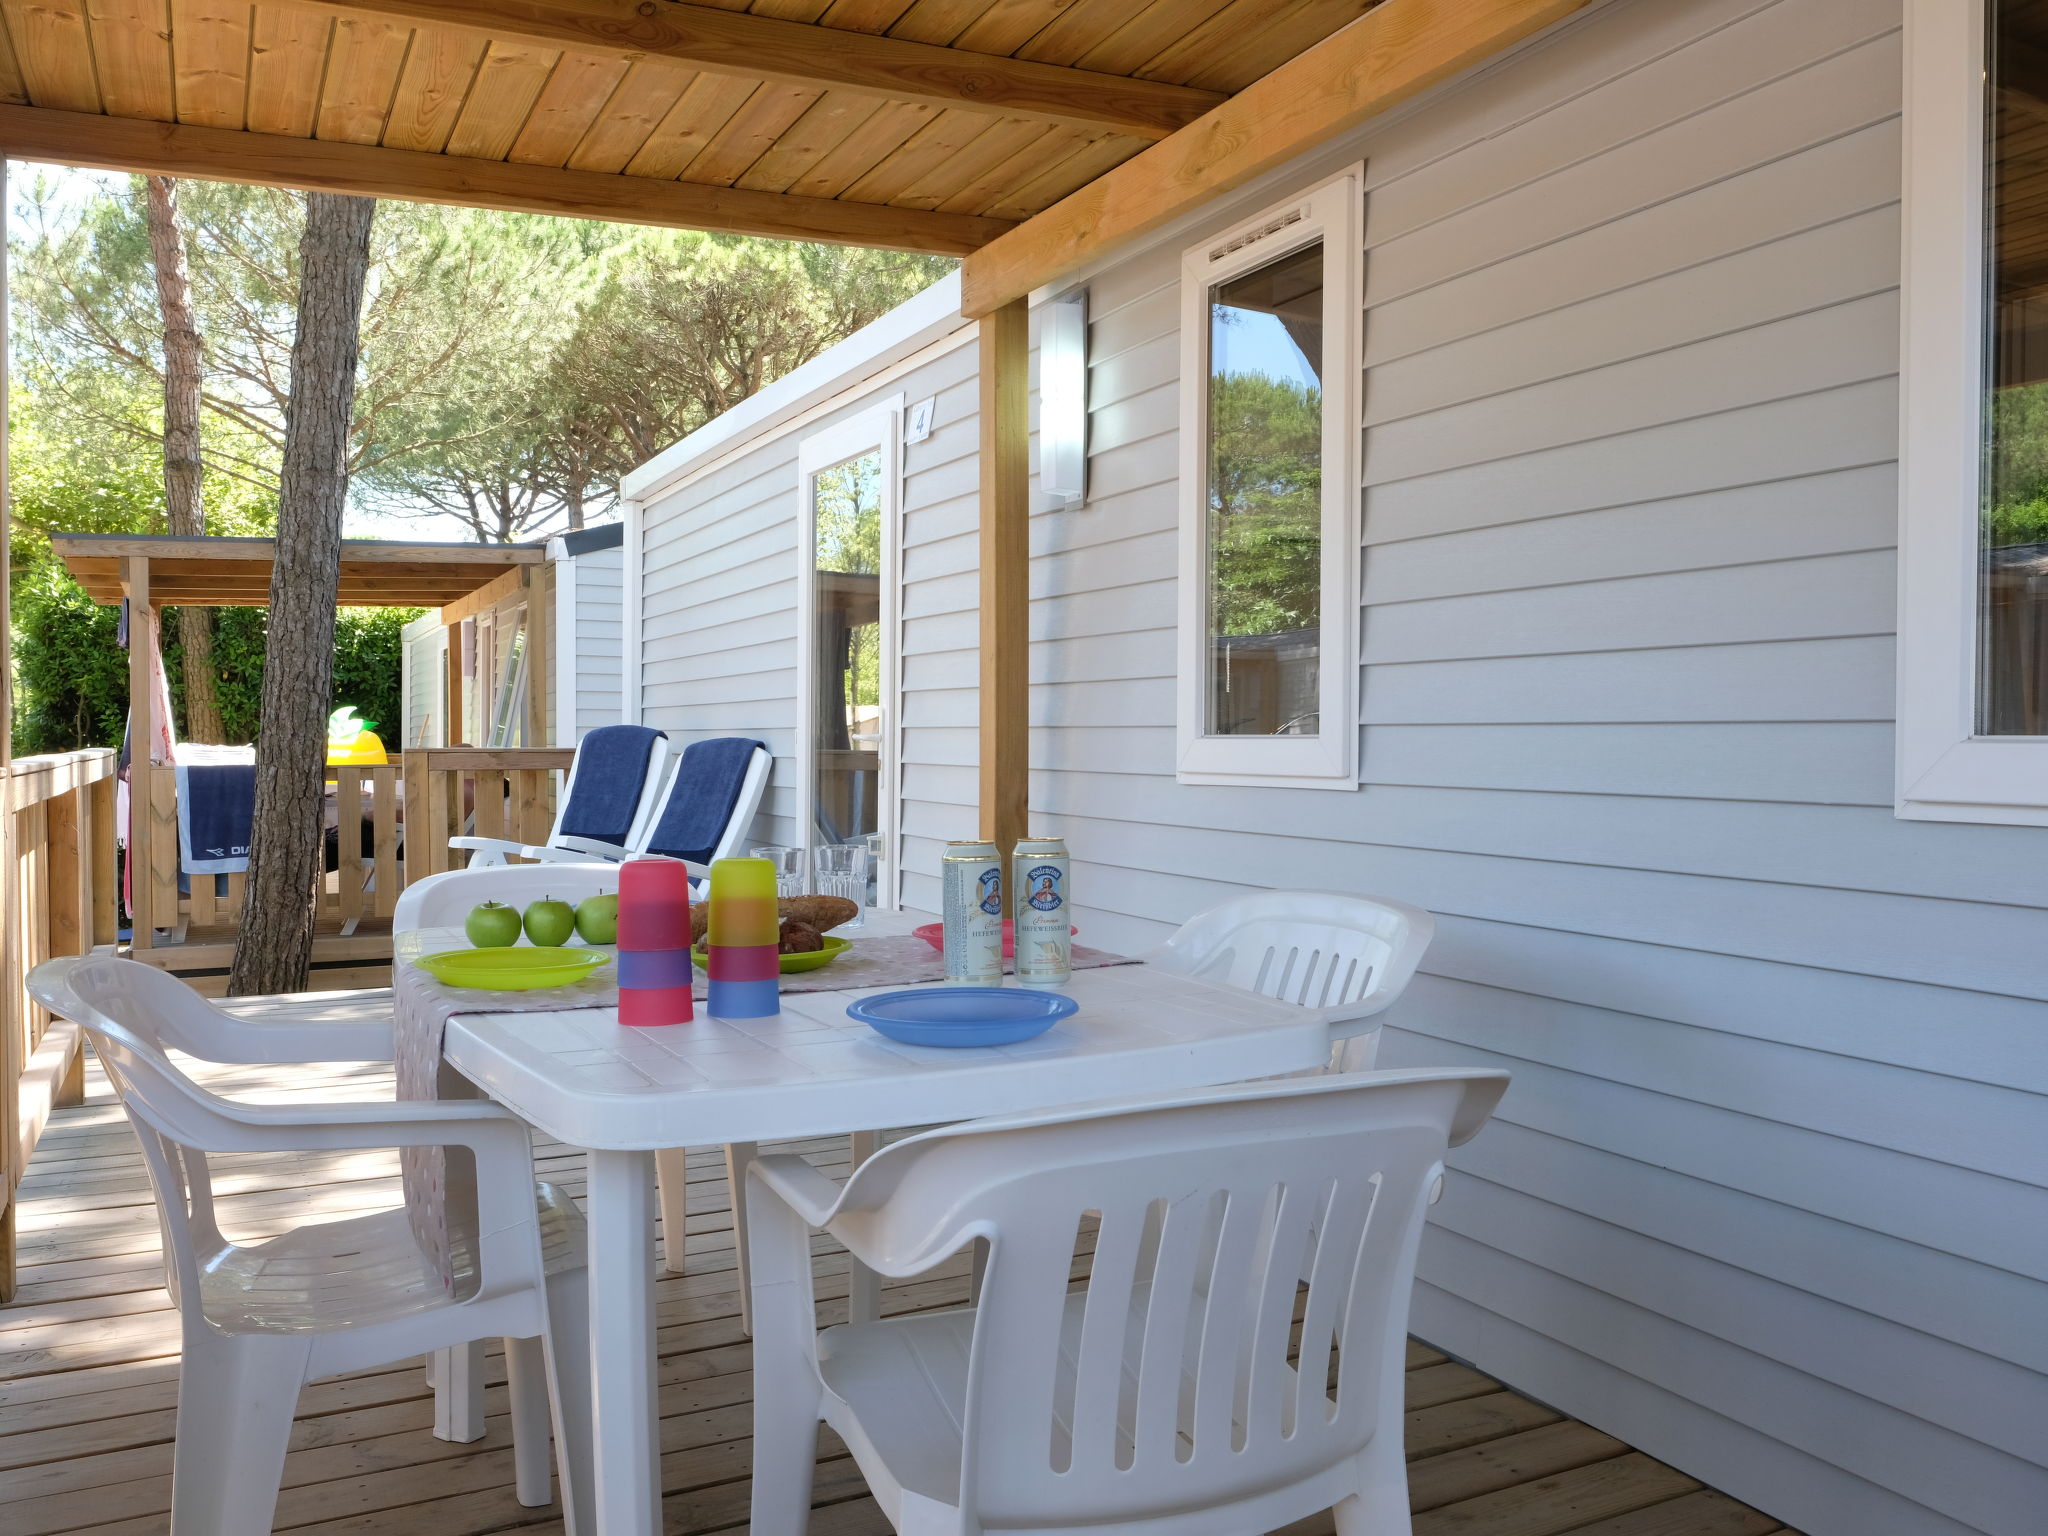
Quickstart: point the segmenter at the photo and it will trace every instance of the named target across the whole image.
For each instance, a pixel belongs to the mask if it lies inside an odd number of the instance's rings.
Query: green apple
[[[509,947],[517,944],[521,933],[521,920],[518,908],[494,901],[486,901],[472,909],[465,921],[465,933],[472,944],[479,948]]]
[[[585,943],[613,946],[617,941],[618,919],[618,896],[614,894],[600,894],[585,899],[575,907],[574,918],[576,931]]]
[[[563,945],[575,933],[576,911],[565,901],[549,898],[527,905],[524,915],[524,927],[527,937],[535,946],[556,947]]]

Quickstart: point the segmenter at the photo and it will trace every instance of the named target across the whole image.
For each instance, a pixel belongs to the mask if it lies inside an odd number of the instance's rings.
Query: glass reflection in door
[[[813,647],[811,721],[813,846],[870,841],[882,828],[881,768],[884,733],[882,626],[882,504],[883,454],[877,449],[813,473],[810,484],[815,568],[810,633]]]

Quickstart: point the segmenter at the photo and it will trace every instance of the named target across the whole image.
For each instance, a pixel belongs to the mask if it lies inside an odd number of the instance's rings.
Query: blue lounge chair
[[[652,822],[670,746],[664,732],[637,725],[612,725],[591,730],[577,748],[560,801],[557,817],[545,847],[564,848],[586,841],[604,845],[631,844],[644,837]],[[449,847],[471,851],[470,869],[504,864],[508,857],[532,852],[517,840],[464,835],[449,838]],[[588,854],[574,854],[578,860],[588,861]]]

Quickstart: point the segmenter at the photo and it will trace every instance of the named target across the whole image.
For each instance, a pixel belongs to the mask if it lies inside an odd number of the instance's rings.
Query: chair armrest
[[[352,1061],[390,1061],[394,1053],[391,994],[386,988],[355,995],[340,993],[286,994],[214,1000],[214,1007],[232,1021],[217,1032],[217,1045],[204,1059],[222,1062],[281,1065]],[[313,1017],[295,1016],[302,1009]],[[362,1016],[345,1016],[351,1010]]]
[[[514,840],[468,835],[449,837],[447,845],[451,848],[503,854],[520,854],[524,845]]]
[[[615,863],[623,861],[632,856],[632,851],[625,846],[591,838],[564,836],[555,845],[523,847],[521,851],[527,857],[552,861],[587,862],[593,858]]]
[[[758,1180],[772,1191],[811,1227],[823,1229],[829,1225],[842,1192],[842,1187],[794,1153],[759,1155],[748,1166],[749,1178]]]
[[[482,1100],[391,1101],[318,1104],[254,1104],[210,1094],[213,1109],[262,1144],[231,1147],[201,1146],[204,1151],[274,1150],[298,1151],[442,1145],[464,1146],[479,1154],[504,1151],[508,1137],[517,1136],[519,1147],[530,1148],[529,1131],[523,1120],[497,1104]]]

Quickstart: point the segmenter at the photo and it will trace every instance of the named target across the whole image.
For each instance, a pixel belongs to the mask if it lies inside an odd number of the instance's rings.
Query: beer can
[[[943,951],[946,980],[954,985],[999,986],[1002,980],[1002,941],[1003,885],[1002,860],[994,843],[969,841],[949,843],[942,859],[942,893]]]
[[[1066,986],[1071,976],[1071,953],[1068,851],[1063,839],[1039,837],[1020,840],[1013,853],[1012,877],[1016,908],[1014,927],[1017,982],[1024,987],[1055,988]]]

